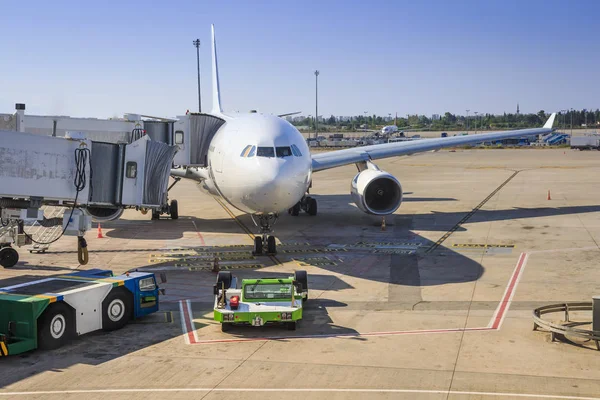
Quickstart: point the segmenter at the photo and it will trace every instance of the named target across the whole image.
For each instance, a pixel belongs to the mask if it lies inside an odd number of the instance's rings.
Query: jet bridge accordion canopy
[[[159,207],[165,202],[170,171],[177,147],[153,140],[146,135],[130,144],[96,142],[85,139],[73,139],[10,131],[0,131],[0,199],[18,199],[29,200],[33,197],[40,198],[47,204],[62,202],[73,203],[77,197],[78,205],[113,207]],[[87,158],[85,164],[76,166],[76,152],[81,149],[86,149]],[[75,179],[84,177],[85,186],[78,195],[75,185]]]

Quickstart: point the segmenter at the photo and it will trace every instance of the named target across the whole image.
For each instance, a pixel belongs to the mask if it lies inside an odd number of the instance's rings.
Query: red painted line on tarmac
[[[524,265],[524,262],[527,256],[527,253],[521,253],[518,263],[516,267],[510,280],[505,293],[498,307],[498,309],[492,324],[491,328],[495,330],[499,329],[501,323],[505,314],[507,311],[522,270]]]
[[[190,344],[205,344],[228,343],[245,342],[268,341],[282,340],[305,339],[328,338],[363,337],[391,336],[448,333],[479,331],[491,331],[499,329],[508,310],[527,259],[527,253],[522,253],[519,258],[517,265],[510,278],[508,285],[492,319],[487,327],[463,328],[432,329],[426,330],[415,330],[393,331],[369,332],[363,333],[353,332],[345,334],[321,334],[290,336],[278,336],[247,338],[213,339],[205,340],[196,340],[193,334],[191,319],[187,307],[182,307]]]
[[[181,308],[183,311],[183,315],[186,329],[186,333],[188,337],[190,344],[195,344],[197,343],[194,336],[193,331],[193,324],[188,310],[187,301],[180,301]]]
[[[364,337],[385,336],[410,335],[444,333],[453,333],[467,331],[484,331],[493,330],[492,328],[484,327],[479,327],[477,328],[458,328],[442,329],[420,330],[397,331],[381,332],[356,333],[340,334],[305,335],[292,336],[244,338],[220,339],[195,341],[193,344],[207,344],[226,343],[245,342],[268,341],[284,340],[305,339],[328,338]]]
[[[204,247],[205,243],[204,239],[202,235],[199,231],[194,221],[192,221],[192,223],[194,226],[197,234],[200,240],[202,246],[203,245]]]

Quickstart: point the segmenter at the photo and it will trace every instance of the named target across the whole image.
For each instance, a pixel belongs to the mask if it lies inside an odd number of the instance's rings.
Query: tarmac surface
[[[251,218],[205,193],[190,181],[180,181],[170,195],[179,202],[180,220],[150,221],[150,216],[127,210],[122,219],[102,225],[103,238],[97,238],[95,229],[87,234],[91,262],[85,266],[78,266],[75,237],[63,237],[45,254],[31,254],[21,248],[21,261],[13,269],[0,269],[0,287],[31,279],[86,268],[108,268],[118,274],[135,268],[166,273],[160,312],[114,332],[86,334],[63,348],[0,359],[0,398],[74,399],[243,398],[391,399],[600,398],[600,353],[586,343],[551,342],[549,333],[533,331],[532,309],[550,303],[588,301],[600,293],[600,269],[596,266],[600,251],[600,153],[565,150],[503,150],[446,151],[380,161],[377,165],[398,177],[404,188],[404,203],[381,230],[381,218],[365,215],[350,202],[349,187],[357,168],[352,166],[316,173],[311,192],[318,202],[319,215],[281,216],[275,228],[279,244],[277,257],[251,257],[253,226]],[[277,326],[237,327],[224,334],[212,318],[214,273],[209,270],[216,255],[221,267],[240,277],[285,276],[300,268],[309,273],[309,298],[303,319],[293,333]]]

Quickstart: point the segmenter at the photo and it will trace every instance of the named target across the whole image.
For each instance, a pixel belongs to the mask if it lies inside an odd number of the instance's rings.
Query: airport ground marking
[[[198,229],[195,223],[195,221],[191,220],[193,221],[191,221],[195,229],[199,239],[200,239],[201,245],[205,246],[205,242],[204,239],[202,235]]]
[[[525,252],[520,255],[515,268],[509,279],[504,293],[488,325],[484,327],[462,328],[446,328],[418,330],[381,331],[360,333],[361,332],[354,332],[338,334],[318,334],[287,336],[270,336],[246,338],[228,338],[199,340],[195,328],[194,335],[190,335],[189,329],[193,327],[193,317],[190,300],[180,300],[180,308],[182,323],[182,330],[187,344],[198,344],[202,345],[224,343],[266,341],[300,339],[350,338],[353,337],[375,337],[409,335],[434,334],[469,332],[474,332],[495,331],[500,330],[505,317],[509,309],[517,287],[528,260],[528,253]]]
[[[541,394],[530,393],[496,392],[467,391],[435,389],[389,389],[367,388],[243,388],[203,387],[193,388],[145,388],[86,389],[25,391],[6,391],[0,392],[0,397],[23,396],[60,395],[105,394],[132,393],[173,393],[177,392],[194,393],[209,392],[232,393],[246,393],[250,392],[259,393],[348,393],[367,394],[371,393],[408,394],[420,395],[424,394],[455,395],[486,397],[501,397],[569,400],[600,400],[600,397]]]
[[[514,173],[499,186],[474,208],[466,215],[455,225],[439,239],[428,248],[424,253],[430,253],[437,249],[440,245],[466,222],[505,186],[521,171],[514,171]]]

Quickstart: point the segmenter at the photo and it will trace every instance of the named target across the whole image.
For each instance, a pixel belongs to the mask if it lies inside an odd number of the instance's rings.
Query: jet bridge
[[[24,232],[24,224],[37,221],[42,226],[64,225],[62,233],[80,236],[80,262],[86,261],[82,249],[86,247],[83,235],[91,226],[91,216],[100,221],[117,219],[125,208],[133,208],[143,211],[164,212],[167,202],[168,180],[177,147],[152,139],[147,134],[131,143],[104,143],[86,139],[82,133],[70,132],[64,137],[53,137],[13,131],[0,131],[0,264],[11,268],[18,260],[18,254],[10,244],[19,246],[36,241]],[[40,208],[44,205],[69,207],[62,218],[46,219]]]
[[[178,116],[178,120],[174,121],[173,130],[173,144],[178,146],[179,150],[174,159],[174,165],[187,166],[207,167],[207,156],[210,144],[214,136],[219,129],[225,122],[223,119],[212,115],[199,113],[193,113],[183,116]]]

